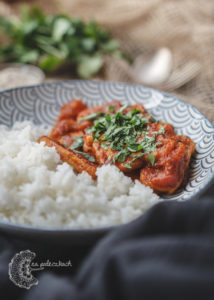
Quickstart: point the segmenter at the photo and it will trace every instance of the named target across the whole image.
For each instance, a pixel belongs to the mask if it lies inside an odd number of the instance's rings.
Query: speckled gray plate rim
[[[196,151],[191,161],[190,168],[190,174],[188,182],[185,188],[181,188],[173,195],[163,197],[164,200],[189,200],[197,197],[207,189],[210,184],[214,181],[214,125],[200,112],[192,105],[170,94],[146,87],[127,83],[117,82],[93,81],[77,80],[46,83],[32,86],[22,87],[6,90],[0,92],[0,123],[11,127],[15,121],[31,120],[37,125],[41,124],[52,125],[55,121],[61,106],[71,99],[81,99],[90,106],[100,105],[105,102],[113,100],[120,100],[123,104],[127,103],[132,104],[138,102],[143,104],[150,113],[157,119],[161,121],[171,123],[178,134],[187,135],[196,143]],[[12,229],[15,228],[22,231],[30,231],[32,234],[36,232],[59,233],[59,232],[88,235],[89,233],[98,234],[104,233],[118,226],[112,226],[93,229],[80,229],[39,227],[28,225],[24,225],[0,221],[0,228]]]

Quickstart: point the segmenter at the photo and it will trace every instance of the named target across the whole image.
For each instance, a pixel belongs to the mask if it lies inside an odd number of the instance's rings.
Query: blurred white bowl
[[[44,81],[45,77],[45,75],[43,71],[39,68],[35,66],[31,65],[20,64],[10,63],[3,63],[5,64],[0,64],[0,90],[3,90],[16,87],[33,85],[38,84]]]

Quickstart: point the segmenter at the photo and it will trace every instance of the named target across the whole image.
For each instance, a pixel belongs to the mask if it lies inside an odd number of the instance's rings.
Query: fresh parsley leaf
[[[138,144],[139,143],[134,143],[136,144],[130,144],[127,146],[128,150],[132,152],[136,152],[142,150],[143,146]]]
[[[47,15],[42,12],[39,8],[24,6],[21,9],[21,15],[20,19],[11,18],[0,16],[0,30],[4,32],[7,38],[4,40],[9,41],[4,45],[0,44],[0,61],[5,62],[9,61],[11,62],[32,63],[40,66],[46,72],[51,72],[66,64],[76,73],[83,78],[89,78],[98,72],[101,68],[103,64],[103,56],[107,54],[113,56],[117,55],[126,60],[126,57],[122,52],[118,41],[111,38],[107,29],[101,27],[95,22],[84,22],[80,19],[72,18],[68,15],[63,14]]]
[[[131,152],[125,150],[121,151],[121,152],[117,159],[119,163],[121,163],[125,161],[126,159],[130,154],[130,153]]]
[[[81,148],[83,145],[83,138],[81,137],[79,138],[74,138],[74,142],[75,141],[70,147],[71,150],[78,148]]]
[[[147,153],[148,153],[152,152],[156,150],[155,137],[155,135],[151,136],[145,135],[143,139],[140,142],[141,147],[142,145],[142,150]]]
[[[103,65],[103,59],[100,54],[96,54],[94,55],[82,55],[79,60],[77,68],[77,72],[80,77],[83,78],[87,79],[91,77],[99,71]]]
[[[111,120],[111,116],[107,114],[105,119],[106,119],[107,122],[110,122]]]
[[[131,112],[131,115],[134,115],[140,113],[140,109],[139,111],[135,106],[134,108]]]
[[[114,155],[113,159],[113,163],[115,163],[117,161],[121,163],[125,161],[127,157],[130,153],[129,151],[122,150],[118,152]]]
[[[153,167],[155,163],[155,155],[151,154],[149,154],[148,156],[147,154],[147,158],[150,162]]]
[[[106,150],[110,147],[107,145],[105,144],[107,143],[101,143],[101,148],[105,149]]]
[[[125,168],[132,168],[132,164],[133,160],[129,161],[131,162],[128,162],[125,164],[124,165]]]
[[[115,110],[115,106],[111,105],[108,107],[108,111],[114,111]]]
[[[129,106],[130,105],[126,104],[124,105],[120,108],[118,112],[121,112]]]
[[[57,42],[61,41],[63,38],[63,37],[69,29],[71,25],[69,19],[64,17],[60,17],[56,19],[53,26],[53,31],[52,36],[54,41]]]
[[[162,127],[161,128],[159,131],[155,132],[156,136],[158,134],[165,134],[165,129],[166,128]]]
[[[48,55],[44,55],[41,59],[39,63],[39,67],[47,72],[50,72],[54,70],[62,63],[63,59],[57,57],[54,55],[50,54]]]
[[[105,114],[100,112],[98,113],[93,113],[87,116],[82,118],[79,120],[80,122],[86,120],[94,120],[99,117],[104,115]]]
[[[73,150],[72,151],[74,152],[81,155],[87,159],[88,160],[92,162],[95,162],[95,158],[89,154],[81,151]]]
[[[125,164],[124,163],[124,167],[128,168],[132,168],[132,165],[135,160],[142,157],[142,156],[145,154],[141,153],[135,156],[134,157],[133,159]]]

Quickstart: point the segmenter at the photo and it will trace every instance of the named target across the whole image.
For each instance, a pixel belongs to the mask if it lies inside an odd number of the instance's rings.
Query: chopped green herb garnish
[[[155,155],[151,154],[150,153],[147,157],[147,158],[150,162],[152,166],[155,164]]]
[[[163,126],[160,130],[155,133],[156,134],[165,134],[165,128]]]
[[[83,137],[78,137],[80,138],[75,137],[73,138],[75,142],[70,146],[71,151],[72,150],[77,148],[81,148],[83,145]]]
[[[99,118],[99,117],[104,115],[104,113],[100,112],[98,113],[93,113],[87,116],[80,119],[79,121],[82,122],[80,121],[90,120],[94,120],[98,118]]]
[[[114,111],[115,110],[115,106],[111,105],[108,107],[108,111]]]
[[[128,104],[123,105],[121,108],[120,108],[118,112],[121,112],[128,107]]]
[[[125,168],[132,168],[132,161],[133,163],[132,159],[131,161],[125,164],[124,165]]]
[[[106,150],[109,148],[109,147],[110,146],[105,143],[101,143],[101,147]]]
[[[95,142],[100,142],[102,148],[106,150],[110,148],[116,152],[113,157],[110,157],[108,161],[112,160],[113,163],[120,162],[120,163],[125,162],[128,157],[133,156],[133,159],[128,162],[124,167],[131,168],[132,163],[138,158],[141,157],[146,153],[149,153],[148,159],[153,166],[155,160],[155,156],[151,153],[155,151],[157,146],[156,139],[156,134],[163,134],[165,131],[163,126],[159,131],[148,133],[148,124],[151,122],[155,122],[151,115],[145,117],[142,112],[135,108],[130,111],[126,114],[122,113],[125,108],[130,107],[127,105],[125,105],[116,112],[111,114],[107,113],[96,113],[86,117],[88,119],[93,119],[95,123],[91,127],[86,129],[86,133],[87,132],[91,133],[93,137]],[[110,105],[108,110],[112,109]],[[136,155],[131,155],[136,152]]]
[[[132,168],[132,165],[135,160],[142,157],[142,156],[145,154],[141,153],[135,156],[134,157],[132,160],[125,164],[123,165],[127,168]]]
[[[125,161],[127,157],[130,153],[128,152],[130,151],[122,150],[118,152],[114,155],[113,159],[113,163],[115,163],[116,160],[121,163]]]
[[[134,114],[140,113],[140,109],[139,111],[135,106],[134,109],[131,111],[131,115],[135,115]]]
[[[110,115],[106,115],[106,121],[109,122],[111,121],[111,119]]]
[[[156,150],[155,137],[155,135],[150,136],[146,135],[145,135],[143,139],[140,142],[140,144],[142,147],[143,152],[148,153],[152,152]]]
[[[73,152],[74,152],[81,155],[87,159],[88,160],[92,162],[95,162],[95,158],[89,154],[81,151],[73,150]]]

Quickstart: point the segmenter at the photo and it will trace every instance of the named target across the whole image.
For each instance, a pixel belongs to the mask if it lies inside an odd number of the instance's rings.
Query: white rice
[[[0,126],[0,220],[42,226],[80,228],[90,228],[107,226],[125,223],[139,216],[152,205],[161,200],[150,188],[145,186],[138,181],[133,182],[115,167],[108,165],[102,167],[97,170],[98,179],[95,183],[87,173],[76,174],[70,165],[61,162],[59,157],[54,148],[50,148],[36,142],[37,138],[41,135],[47,134],[47,130],[37,127],[29,122],[24,122],[20,123],[16,123],[11,130],[4,126]]]

